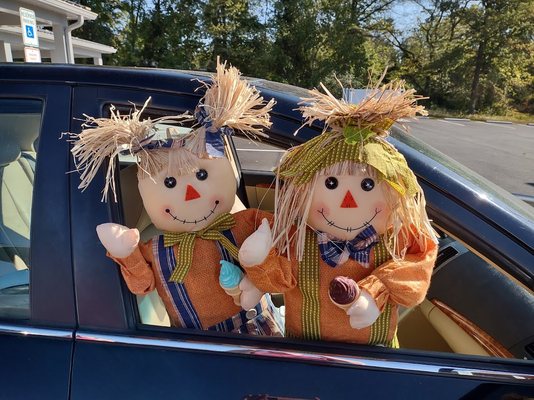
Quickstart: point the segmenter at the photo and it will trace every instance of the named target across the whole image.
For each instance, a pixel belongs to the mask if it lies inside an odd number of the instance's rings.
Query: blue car
[[[96,235],[95,225],[111,221],[140,229],[142,237],[150,237],[153,229],[140,200],[131,159],[121,157],[116,174],[119,202],[101,203],[104,171],[84,193],[77,189],[80,181],[70,153],[71,142],[61,137],[62,132],[80,132],[83,115],[107,117],[111,103],[124,113],[152,98],[146,118],[192,111],[203,93],[196,91],[200,80],[210,79],[207,73],[163,70],[62,65],[0,64],[0,399],[339,399],[352,398],[453,399],[514,399],[534,397],[534,209],[418,140],[395,131],[390,141],[404,154],[426,194],[429,215],[441,236],[439,253],[427,299],[418,307],[401,311],[399,326],[400,349],[340,343],[251,336],[172,328],[155,296],[136,297],[128,291],[114,262],[108,258]],[[244,138],[234,138],[232,145],[236,172],[240,183],[237,195],[243,206],[273,209],[272,168],[284,150],[320,134],[321,126],[307,127],[292,135],[303,122],[296,108],[304,89],[267,81],[250,79],[266,99],[276,98],[271,127],[260,151]],[[284,299],[274,296],[280,307]]]

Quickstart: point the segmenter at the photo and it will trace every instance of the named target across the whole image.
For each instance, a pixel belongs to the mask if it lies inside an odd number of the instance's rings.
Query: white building
[[[0,0],[0,62],[11,62],[18,59],[24,59],[24,50],[19,11],[20,6],[34,11],[38,30],[39,49],[44,60],[48,59],[55,63],[74,63],[75,58],[92,58],[95,65],[102,65],[102,55],[115,53],[116,49],[109,46],[77,38],[71,35],[72,31],[82,26],[85,21],[91,21],[96,19],[98,15],[86,7],[65,0],[20,0],[14,1]],[[44,29],[48,27],[53,30]]]

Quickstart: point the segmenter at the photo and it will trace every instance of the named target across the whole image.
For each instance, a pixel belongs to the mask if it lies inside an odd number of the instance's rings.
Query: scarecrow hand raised
[[[98,237],[102,244],[111,255],[116,258],[124,258],[130,255],[138,245],[140,236],[138,229],[130,229],[122,225],[111,223],[106,223],[104,224],[98,225],[96,229]]]
[[[245,276],[240,282],[239,287],[242,292],[240,296],[240,300],[241,306],[244,310],[249,310],[255,307],[259,302],[264,294]]]
[[[272,235],[268,221],[265,217],[258,229],[243,242],[239,251],[239,261],[242,266],[247,267],[258,265],[263,263],[272,248]]]
[[[349,315],[350,319],[349,321],[352,328],[357,329],[361,329],[369,326],[373,324],[376,320],[380,314],[380,312],[373,298],[366,292],[362,290],[361,294],[358,299],[347,311],[347,315]]]

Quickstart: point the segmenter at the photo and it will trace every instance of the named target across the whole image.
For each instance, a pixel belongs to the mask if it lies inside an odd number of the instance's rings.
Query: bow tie
[[[370,251],[379,241],[378,235],[373,227],[369,226],[361,232],[353,239],[349,241],[345,241],[331,240],[325,232],[319,232],[318,237],[318,243],[321,257],[329,266],[334,268],[345,263],[350,258],[358,262],[366,268],[370,267],[369,266]]]
[[[238,248],[225,236],[221,232],[230,229],[236,225],[235,218],[229,213],[225,213],[218,216],[212,223],[202,230],[194,232],[185,232],[181,233],[169,232],[164,232],[164,246],[169,247],[178,244],[178,259],[174,270],[170,278],[171,282],[182,282],[191,265],[192,261],[195,238],[218,241],[231,255],[234,259],[238,259]]]

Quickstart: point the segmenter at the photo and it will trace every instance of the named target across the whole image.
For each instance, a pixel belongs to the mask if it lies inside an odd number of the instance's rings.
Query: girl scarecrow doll
[[[317,90],[310,91],[310,98],[304,98],[300,108],[307,124],[323,120],[325,128],[321,135],[288,151],[277,169],[277,178],[275,220],[272,235],[267,220],[240,248],[239,259],[251,281],[263,292],[284,292],[286,309],[285,334],[292,337],[396,346],[397,306],[411,307],[421,302],[426,295],[436,255],[436,239],[426,214],[423,193],[405,159],[386,139],[393,123],[400,118],[412,117],[425,111],[415,103],[418,98],[412,90],[404,90],[403,82],[394,82],[380,87],[376,86],[360,104],[352,105],[337,99],[322,85],[326,95]]]
[[[276,312],[268,295],[264,295],[248,284],[248,301],[255,301],[251,310],[241,310],[240,295],[236,290],[244,276],[237,265],[238,247],[256,228],[256,221],[269,216],[252,209],[230,214],[235,199],[236,181],[230,162],[225,156],[223,137],[237,130],[252,136],[263,135],[260,127],[270,127],[269,114],[275,100],[266,103],[256,90],[241,78],[238,69],[218,63],[212,84],[205,84],[206,91],[193,116],[185,115],[140,121],[140,117],[148,103],[128,116],[122,116],[112,108],[110,119],[97,119],[88,117],[82,133],[75,136],[75,144],[72,150],[78,169],[82,172],[80,188],[86,188],[106,158],[110,157],[103,200],[107,198],[109,188],[115,194],[113,175],[114,158],[122,152],[135,157],[138,168],[138,185],[144,206],[155,227],[164,232],[145,243],[140,243],[138,230],[111,223],[97,226],[98,236],[109,256],[119,264],[123,276],[131,292],[138,295],[147,294],[155,289],[164,304],[172,325],[176,327],[268,335],[281,335],[281,330]],[[155,140],[155,123],[193,120],[197,121],[191,134],[173,137],[168,133],[167,139]]]

